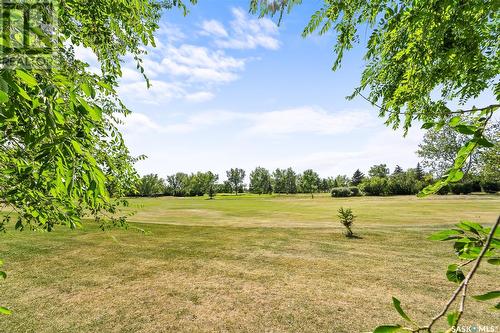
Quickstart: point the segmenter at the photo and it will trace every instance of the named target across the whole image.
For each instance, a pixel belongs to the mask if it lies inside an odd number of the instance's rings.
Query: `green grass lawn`
[[[380,324],[398,321],[398,315],[391,307],[391,295],[398,297],[409,314],[420,320],[431,317],[439,311],[455,287],[444,275],[447,264],[454,260],[451,243],[425,240],[430,233],[464,219],[491,224],[500,212],[500,197],[483,195],[434,197],[425,199],[402,197],[335,199],[322,195],[313,200],[306,196],[246,196],[218,196],[214,201],[203,198],[172,198],[132,199],[130,210],[138,211],[131,219],[132,225],[147,230],[146,235],[132,229],[101,232],[90,222],[84,230],[73,231],[60,229],[52,233],[13,232],[1,235],[0,258],[4,258],[8,279],[0,283],[0,303],[14,310],[13,315],[0,317],[0,332],[304,332],[361,332],[370,330]],[[491,312],[488,305],[471,300],[466,305],[464,324],[498,325],[498,313]],[[499,288],[498,268],[484,264],[471,287],[472,294]],[[353,229],[362,239],[345,239],[335,211],[341,206],[351,207],[358,217]]]

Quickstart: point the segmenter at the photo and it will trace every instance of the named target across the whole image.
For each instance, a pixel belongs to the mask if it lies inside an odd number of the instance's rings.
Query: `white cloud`
[[[209,36],[222,37],[226,37],[229,35],[228,34],[222,23],[216,20],[206,20],[208,21],[203,21],[201,25],[202,30],[200,34]]]
[[[229,34],[220,22],[212,20],[209,25],[211,29],[210,33],[205,28],[204,33],[218,37],[215,41],[216,45],[222,48],[235,49],[255,49],[259,47],[274,50],[280,48],[280,42],[276,37],[278,34],[278,27],[273,21],[267,18],[251,18],[242,8],[233,8],[232,11],[234,18],[230,23],[231,30]],[[222,33],[222,30],[227,33]],[[216,31],[220,32],[217,35]]]
[[[166,22],[161,22],[157,31],[155,35],[157,36],[157,37],[155,41],[157,45],[157,47],[161,47],[162,43],[158,44],[159,36],[163,40],[165,40],[169,42],[175,42],[185,40],[186,36],[182,30],[176,25]]]
[[[148,90],[145,80],[143,79],[138,81],[128,82],[122,82],[118,89],[119,94],[128,98],[148,104],[162,104],[177,98],[182,98],[185,94],[185,90],[176,84],[157,80],[150,80],[151,86]]]
[[[186,95],[185,98],[187,101],[192,102],[204,102],[212,99],[216,96],[211,92],[205,91],[198,91],[200,92],[191,93]]]
[[[153,87],[148,91],[143,78],[136,68],[136,63],[131,57],[127,57],[122,69],[123,74],[121,81],[120,94],[126,100],[150,104],[162,104],[176,99],[200,103],[213,99],[215,95],[214,88],[219,85],[226,84],[239,79],[249,59],[255,59],[248,57],[238,57],[227,54],[225,49],[254,49],[260,47],[268,49],[279,49],[278,32],[277,27],[271,20],[252,18],[241,8],[232,8],[233,19],[226,28],[223,23],[213,19],[209,19],[201,22],[201,32],[194,35],[203,36],[215,42],[207,45],[193,44],[183,42],[189,37],[176,25],[164,21],[160,23],[160,27],[155,36],[156,47],[147,47],[148,54],[143,56],[143,65],[146,74],[152,81]],[[82,58],[91,59],[91,54],[86,50],[80,50]]]
[[[161,127],[159,126],[147,116],[138,112],[134,112],[126,116],[119,114],[114,115],[123,123],[118,125],[118,127],[125,131],[142,132],[147,132],[152,130],[157,131],[161,130]]]
[[[372,114],[366,111],[351,111],[334,113],[330,113],[320,108],[316,107],[305,106],[305,107],[283,110],[260,113],[252,116],[253,124],[246,131],[251,134],[279,135],[283,134],[304,133],[313,133],[329,135],[335,134],[348,133],[359,127],[370,127],[374,118]]]
[[[145,114],[134,112],[130,115],[126,117],[120,117],[123,123],[119,126],[125,131],[130,132],[153,132],[159,134],[167,134],[188,133],[220,124],[225,123],[238,117],[238,114],[224,111],[209,111],[192,115],[188,117],[183,121],[170,123],[158,124]]]
[[[191,81],[201,81],[207,83],[223,83],[233,81],[238,78],[237,72],[245,68],[245,60],[232,57],[227,55],[221,50],[211,50],[206,47],[184,44],[179,47],[171,45],[166,48],[163,53],[163,59],[157,64],[156,69],[157,72],[178,76],[182,76]]]
[[[214,111],[200,112],[189,116],[183,121],[173,124],[169,124],[161,126],[150,127],[151,130],[155,130],[163,133],[167,133],[171,130],[177,131],[181,128],[183,132],[189,132],[206,129],[211,126],[225,125],[229,122],[237,122],[239,126],[243,126],[239,133],[245,136],[263,136],[286,135],[304,133],[310,133],[328,135],[335,135],[349,133],[360,128],[367,128],[373,126],[374,115],[366,111],[349,111],[333,113],[327,112],[321,108],[305,106],[301,108],[290,109],[277,111],[248,113],[224,111]],[[213,97],[206,92],[199,92],[185,98],[195,101]]]
[[[97,74],[101,74],[99,61],[96,55],[92,50],[92,49],[79,45],[80,46],[74,46],[73,44],[74,50],[75,58],[88,64],[89,64],[88,70],[92,73]]]
[[[177,99],[183,99],[189,102],[204,102],[216,97],[210,89],[214,86],[230,82],[238,79],[238,73],[244,69],[246,60],[227,56],[223,50],[211,50],[205,47],[187,44],[183,44],[177,47],[172,44],[168,44],[149,51],[148,55],[144,57],[143,64],[146,74],[151,80],[152,87],[148,90],[142,74],[135,67],[135,63],[130,59],[123,65],[121,83],[119,91],[122,97],[149,104],[160,104]]]

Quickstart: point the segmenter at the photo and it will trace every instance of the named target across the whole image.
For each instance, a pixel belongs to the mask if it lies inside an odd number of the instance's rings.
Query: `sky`
[[[311,167],[323,177],[345,174],[350,176],[358,168],[366,173],[371,165],[385,163],[392,169],[397,164],[404,168],[415,167],[418,161],[415,152],[423,135],[418,126],[414,126],[404,139],[401,131],[395,131],[385,126],[383,119],[377,117],[378,110],[360,97],[348,102],[345,97],[350,95],[359,82],[363,64],[363,44],[368,36],[361,35],[361,46],[346,54],[340,71],[332,72],[334,34],[301,38],[301,32],[320,1],[311,0],[288,15],[279,27],[270,19],[260,19],[248,13],[248,1],[205,0],[192,7],[185,18],[179,10],[165,11],[156,36],[156,48],[148,48],[148,55],[144,56],[144,67],[152,85],[150,90],[130,59],[125,59],[119,95],[132,112],[120,127],[133,156],[143,154],[148,158],[136,165],[140,174],[156,173],[162,177],[178,172],[215,171],[224,180],[226,169],[238,167],[249,171],[258,166],[271,169],[291,167],[300,172]],[[82,59],[91,62],[92,55],[81,49],[76,54]]]

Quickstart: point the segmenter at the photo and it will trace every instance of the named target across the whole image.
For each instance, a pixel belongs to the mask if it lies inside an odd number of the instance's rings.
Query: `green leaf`
[[[79,102],[89,114],[91,118],[95,121],[100,121],[102,117],[102,114],[100,110],[96,107],[91,107],[83,98],[79,97],[77,97],[77,99]]]
[[[447,279],[452,282],[458,283],[462,282],[465,278],[465,277],[461,269],[455,264],[451,264],[453,265],[449,265],[446,273]]]
[[[453,229],[449,230],[443,230],[433,234],[427,238],[430,240],[434,240],[443,241],[453,239],[457,237],[457,235],[462,235],[464,232],[460,230],[456,230]]]
[[[37,85],[38,83],[36,79],[32,76],[23,70],[19,69],[17,69],[16,72],[16,76],[22,80],[23,82],[32,87]]]
[[[9,99],[8,94],[5,92],[1,90],[0,91],[0,103],[6,103]]]
[[[467,135],[471,135],[475,133],[476,132],[476,128],[474,126],[462,125],[458,125],[454,127],[459,133]]]
[[[434,194],[438,191],[444,186],[447,185],[447,182],[443,180],[439,180],[432,184],[427,186],[421,191],[416,195],[419,197],[424,197],[429,195]]]
[[[0,272],[0,278],[6,279],[7,278],[7,274],[5,272],[1,271]]]
[[[83,155],[83,152],[80,145],[77,141],[73,140],[71,140],[71,143],[73,147],[77,153]]]
[[[17,85],[14,86],[14,87],[17,92],[25,99],[29,101],[33,101],[32,100],[31,98],[23,88]]]
[[[478,235],[481,233],[485,235],[487,234],[484,229],[483,226],[477,223],[469,221],[462,221],[456,226],[463,230],[468,231],[469,231]]]
[[[492,299],[500,297],[500,291],[492,291],[485,294],[473,296],[472,297],[477,300],[483,301]]]
[[[447,315],[447,321],[450,327],[455,326],[457,323],[458,318],[459,320],[459,313],[456,311],[451,313]]]
[[[413,322],[404,311],[401,306],[401,302],[397,299],[398,298],[392,297],[393,303],[393,305],[402,318],[403,318],[409,322],[413,323]]]
[[[480,138],[475,140],[476,143],[480,146],[487,147],[489,148],[494,147],[494,144],[483,137]]]
[[[103,88],[109,91],[110,92],[114,91],[113,90],[113,88],[107,83],[103,81],[98,81],[97,84]]]
[[[462,259],[477,259],[482,250],[482,247],[476,246],[472,246],[472,244],[467,244],[467,245],[463,247],[462,253],[460,253],[459,258]],[[485,256],[491,255],[491,253],[486,252]]]
[[[449,126],[452,127],[456,127],[461,122],[462,118],[459,116],[454,116],[456,117],[452,117],[449,122]]]
[[[461,180],[463,178],[464,174],[461,170],[457,169],[453,169],[448,173],[447,180],[449,182],[457,182]]]
[[[399,325],[383,325],[385,326],[380,326],[376,328],[373,332],[374,333],[393,333],[400,332],[401,328],[401,326]]]
[[[95,91],[92,86],[91,86],[86,83],[82,83],[80,87],[88,97],[94,98],[95,96]]]
[[[61,125],[65,123],[65,119],[64,117],[59,111],[55,110],[53,111],[56,118],[56,122]]]
[[[424,129],[429,129],[435,126],[435,123],[431,122],[426,122],[428,123],[424,123],[421,128]]]
[[[0,314],[9,315],[11,315],[12,311],[4,307],[0,306]]]

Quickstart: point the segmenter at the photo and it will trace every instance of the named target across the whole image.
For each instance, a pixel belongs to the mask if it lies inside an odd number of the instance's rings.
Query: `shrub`
[[[482,181],[481,183],[481,187],[484,192],[489,193],[495,193],[499,191],[500,191],[500,182],[490,181]]]
[[[352,191],[347,187],[334,187],[331,192],[331,196],[334,197],[349,197],[353,195]]]
[[[338,215],[337,215],[340,219],[341,224],[347,229],[345,233],[345,236],[350,238],[355,236],[354,235],[351,228],[353,224],[354,220],[356,216],[353,213],[351,208],[344,209],[343,207],[340,207],[338,211]]]
[[[450,189],[452,193],[457,194],[469,194],[473,191],[474,185],[473,187],[473,183],[469,182],[461,182],[463,183],[458,183],[450,184]]]
[[[480,192],[482,191],[481,184],[480,180],[476,179],[475,179],[471,181],[470,181],[472,188],[472,192]]]
[[[474,190],[474,182],[469,181],[462,183],[462,193],[465,194],[469,194],[473,192]]]
[[[371,178],[363,181],[361,185],[361,189],[364,193],[368,195],[377,196],[384,195],[388,193],[388,182],[386,178],[374,177]]]
[[[348,188],[352,192],[351,196],[360,196],[361,194],[361,193],[360,189],[356,186],[352,186]]]
[[[447,195],[450,191],[450,186],[448,185],[444,185],[446,186],[443,186],[440,190],[436,192],[436,194],[441,195]]]

